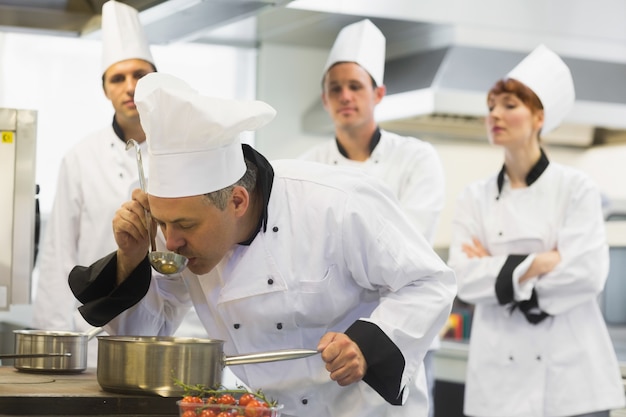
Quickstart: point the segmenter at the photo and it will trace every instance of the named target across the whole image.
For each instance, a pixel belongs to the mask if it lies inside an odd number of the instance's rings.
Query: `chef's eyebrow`
[[[154,220],[158,223],[169,223],[173,224],[176,223],[180,223],[188,221],[191,221],[191,219],[185,218],[179,218],[168,221],[164,221],[154,216],[152,216]]]

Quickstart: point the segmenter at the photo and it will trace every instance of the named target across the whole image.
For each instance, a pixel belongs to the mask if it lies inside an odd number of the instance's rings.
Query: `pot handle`
[[[89,341],[92,339],[97,335],[103,332],[105,328],[101,327],[94,327],[86,333],[84,334],[87,336],[87,340]]]
[[[317,354],[319,352],[315,350],[305,349],[287,349],[283,350],[279,350],[256,353],[231,356],[224,356],[224,366],[271,362],[303,358]]]
[[[19,354],[0,354],[0,359],[12,359],[29,358],[62,357],[71,357],[72,355],[70,351],[65,353],[41,353]]]

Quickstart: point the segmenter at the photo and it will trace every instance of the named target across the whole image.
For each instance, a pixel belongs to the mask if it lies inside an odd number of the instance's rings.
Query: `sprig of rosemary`
[[[267,398],[261,389],[254,391],[250,391],[245,386],[237,385],[236,389],[228,388],[220,385],[218,388],[214,388],[208,387],[202,384],[190,385],[186,384],[176,377],[172,377],[174,381],[174,384],[182,388],[185,396],[210,397],[218,397],[225,394],[230,394],[237,398],[244,394],[249,393],[272,407],[276,406],[278,404],[277,400]]]

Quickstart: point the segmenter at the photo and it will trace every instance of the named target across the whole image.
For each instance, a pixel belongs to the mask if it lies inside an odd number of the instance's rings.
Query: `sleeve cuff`
[[[527,258],[514,269],[512,281],[513,282],[514,298],[515,301],[523,301],[528,300],[532,297],[532,293],[538,278],[534,278],[527,280],[521,284],[519,282],[519,278],[527,272],[535,258],[535,254],[527,255]]]
[[[84,304],[78,310],[88,323],[98,327],[103,326],[121,313],[139,302],[146,294],[149,288],[151,280],[151,274],[150,265],[147,257],[143,260],[126,280],[120,286],[115,286],[117,254],[113,253],[88,267],[76,266],[71,272],[68,280],[75,297]]]
[[[505,305],[514,301],[514,283],[513,274],[515,270],[525,259],[528,255],[522,255],[511,254],[507,258],[496,279],[495,286],[495,290],[498,301],[500,305]]]
[[[374,323],[359,320],[350,326],[345,333],[358,345],[366,360],[368,367],[363,381],[378,393],[389,403],[393,405],[401,405],[403,398],[401,386],[401,381],[405,366],[405,360],[400,350],[386,334]]]

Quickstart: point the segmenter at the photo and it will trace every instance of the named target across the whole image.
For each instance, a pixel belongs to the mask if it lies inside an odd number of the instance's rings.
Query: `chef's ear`
[[[231,196],[230,204],[231,203],[236,215],[239,217],[243,216],[246,212],[250,204],[250,195],[244,186],[234,186]]]
[[[386,89],[385,85],[381,85],[376,87],[374,92],[375,96],[375,103],[377,104],[381,102],[386,93]]]

